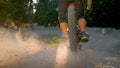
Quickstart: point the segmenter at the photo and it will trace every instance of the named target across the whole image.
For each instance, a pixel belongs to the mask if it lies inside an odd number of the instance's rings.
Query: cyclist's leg
[[[68,4],[68,0],[58,0],[58,16],[60,24],[60,27],[62,31],[64,37],[67,38],[68,37],[67,32],[67,25],[65,17],[66,19],[66,13]]]
[[[84,13],[85,5],[86,1],[84,0],[76,0],[75,4],[76,2],[76,14],[78,22],[79,28],[81,32],[82,36],[81,41],[86,42],[88,41],[88,34],[84,31],[86,31],[86,21],[84,17]]]
[[[86,23],[86,21],[84,17],[84,0],[76,0],[75,4],[76,2],[76,17],[78,21],[78,24],[80,28],[81,32],[85,31]]]

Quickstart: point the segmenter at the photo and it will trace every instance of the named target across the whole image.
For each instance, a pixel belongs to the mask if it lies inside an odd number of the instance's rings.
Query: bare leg
[[[65,22],[61,22],[60,25],[61,31],[62,29],[63,37],[66,38],[68,37],[67,30],[67,23]]]
[[[84,18],[80,18],[82,19],[79,19],[78,23],[81,31],[82,32],[86,30],[86,20]]]

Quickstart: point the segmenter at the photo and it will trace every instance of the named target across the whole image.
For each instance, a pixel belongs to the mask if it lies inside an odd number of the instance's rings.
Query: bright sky
[[[36,9],[33,9],[33,13],[37,12],[36,11]],[[33,0],[34,3],[37,3],[37,0]]]
[[[33,0],[35,4],[36,2],[37,4],[37,0]]]

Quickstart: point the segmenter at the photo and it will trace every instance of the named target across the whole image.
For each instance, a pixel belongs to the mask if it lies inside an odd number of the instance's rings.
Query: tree
[[[33,13],[33,8],[35,5],[36,4],[32,1],[34,0],[30,0],[30,3],[28,7],[29,7],[28,10],[28,14],[29,22],[31,25],[31,27],[34,31],[33,22],[34,18]]]
[[[37,10],[35,14],[35,22],[38,22],[40,25],[49,26],[51,25],[52,27],[54,23],[59,21],[57,19],[57,15],[56,6],[57,8],[56,0],[40,0],[37,7]]]
[[[19,21],[19,23],[23,22],[27,22],[29,20],[26,19],[27,17],[26,18],[27,14],[26,16],[27,6],[29,1],[27,0],[0,0],[0,22],[3,22],[0,24],[4,24],[6,19],[8,19],[8,18],[12,20],[13,21]]]

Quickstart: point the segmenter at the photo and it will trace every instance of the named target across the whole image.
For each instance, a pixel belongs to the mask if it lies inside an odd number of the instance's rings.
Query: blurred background
[[[15,28],[18,28],[22,26],[33,25],[33,23],[36,23],[41,26],[46,26],[46,27],[50,26],[54,26],[55,27],[59,26],[57,10],[57,0],[0,0],[0,24],[1,26],[10,27],[14,27],[16,25],[18,26]],[[88,20],[87,26],[90,27],[105,27],[103,28],[108,27],[113,28],[120,29],[119,21],[120,17],[119,18],[120,14],[120,10],[119,3],[118,1],[120,0],[93,0],[92,8],[89,14],[87,15],[86,16],[87,22]]]

